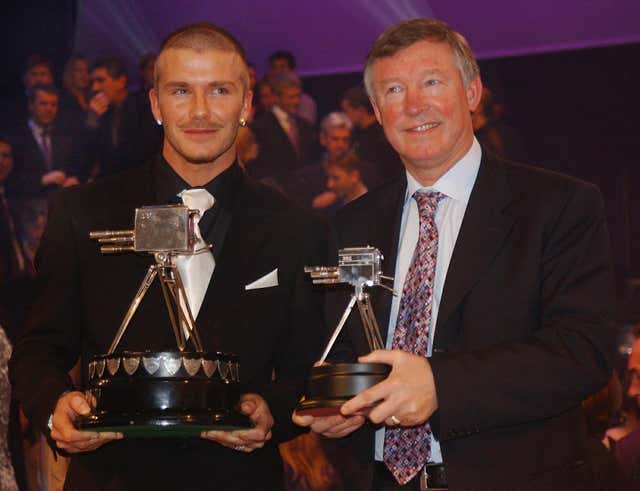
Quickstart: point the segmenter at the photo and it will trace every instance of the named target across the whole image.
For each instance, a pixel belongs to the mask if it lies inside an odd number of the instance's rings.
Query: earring
[[[159,119],[157,119],[156,122],[158,126],[162,126],[162,121]]]
[[[246,127],[247,123],[245,119],[243,118],[242,117],[239,121],[240,126],[245,127]]]

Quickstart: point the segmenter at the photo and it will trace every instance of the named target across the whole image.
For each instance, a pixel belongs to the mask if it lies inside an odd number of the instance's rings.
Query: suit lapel
[[[197,320],[200,329],[208,329],[212,324],[215,318],[215,309],[224,304],[230,296],[244,287],[242,283],[247,275],[247,268],[255,268],[255,263],[252,259],[269,237],[272,231],[271,214],[268,210],[264,210],[255,199],[252,190],[252,184],[246,176],[242,176],[239,186],[238,195],[232,208],[231,216],[219,256]]]
[[[438,340],[446,337],[442,333],[442,328],[468,292],[482,276],[503,246],[505,240],[511,229],[514,219],[506,209],[512,198],[504,168],[492,158],[484,156],[479,171],[475,185],[470,197],[453,253],[447,274],[438,314],[435,345],[443,349]]]

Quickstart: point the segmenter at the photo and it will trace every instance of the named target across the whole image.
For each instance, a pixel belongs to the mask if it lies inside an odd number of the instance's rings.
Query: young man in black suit
[[[395,277],[393,298],[384,291],[374,291],[372,299],[387,349],[370,353],[359,320],[354,316],[333,359],[390,364],[390,377],[343,404],[340,415],[318,418],[294,414],[295,421],[331,438],[352,434],[363,461],[378,462],[370,467],[368,489],[408,489],[493,490],[592,489],[580,402],[608,381],[611,365],[612,277],[602,199],[596,187],[578,180],[496,158],[481,148],[473,135],[470,113],[476,109],[482,90],[478,66],[465,39],[441,21],[417,18],[391,27],[374,44],[365,67],[365,81],[377,117],[406,168],[405,175],[369,193],[344,208],[335,219],[338,247],[373,245],[385,255],[384,274]]]
[[[282,489],[282,465],[276,444],[296,434],[289,416],[302,391],[307,370],[318,351],[322,331],[320,302],[303,272],[304,265],[322,263],[326,244],[324,229],[269,188],[245,176],[236,160],[236,132],[250,112],[251,95],[243,49],[227,32],[209,24],[196,24],[180,29],[168,37],[159,54],[155,70],[155,87],[149,92],[154,115],[164,128],[163,155],[148,165],[60,194],[54,203],[38,257],[39,288],[24,338],[17,344],[10,370],[16,393],[29,419],[51,438],[56,447],[73,455],[64,489],[75,490],[108,489],[211,490]],[[196,318],[205,351],[235,352],[240,357],[242,381],[249,391],[241,398],[241,409],[256,426],[244,431],[203,433],[200,439],[175,440],[161,439],[139,440],[123,438],[121,434],[77,431],[73,421],[90,410],[82,395],[65,374],[79,357],[84,375],[92,355],[106,352],[152,258],[145,255],[102,256],[97,245],[87,237],[91,230],[132,228],[134,208],[171,202],[182,190],[201,187],[213,196],[214,203],[198,224],[206,243],[212,243],[215,266]],[[146,295],[118,349],[176,350],[175,343],[157,283]]]

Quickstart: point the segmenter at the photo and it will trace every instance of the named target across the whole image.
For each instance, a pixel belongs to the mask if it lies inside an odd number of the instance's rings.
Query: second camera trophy
[[[209,246],[197,249],[198,239],[196,232],[198,212],[183,205],[141,207],[135,210],[135,230],[96,231],[90,233],[90,237],[99,241],[102,254],[131,253],[151,254],[154,259],[146,274],[123,319],[107,353],[97,355],[88,361],[88,380],[85,395],[92,412],[79,420],[79,427],[85,430],[122,432],[127,437],[196,436],[203,430],[228,430],[251,427],[249,419],[236,410],[240,395],[239,360],[235,354],[205,351],[193,317],[180,273],[176,264],[177,258],[211,253]],[[142,346],[134,350],[118,351],[118,346],[141,302],[156,279],[158,279],[175,339],[177,350],[151,351]]]
[[[353,287],[353,293],[317,365],[312,368],[305,398],[299,405],[296,411],[300,414],[308,414],[316,416],[323,416],[337,413],[342,404],[364,390],[385,379],[391,370],[390,365],[375,363],[348,363],[326,364],[325,360],[341,332],[355,305],[357,305],[370,351],[384,348],[378,325],[372,307],[369,294],[366,289],[374,287],[380,287],[393,291],[390,287],[382,284],[382,280],[393,281],[393,278],[382,275],[381,265],[382,255],[378,249],[369,246],[339,249],[338,267],[317,266],[304,268],[310,274],[314,284],[347,284]]]

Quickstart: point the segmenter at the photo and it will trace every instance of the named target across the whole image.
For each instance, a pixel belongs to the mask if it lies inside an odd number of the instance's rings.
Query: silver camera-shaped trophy
[[[337,267],[318,266],[305,268],[305,272],[310,274],[314,284],[350,284],[354,291],[317,365],[312,368],[304,400],[298,405],[297,413],[323,416],[337,413],[342,404],[362,391],[386,378],[390,371],[390,367],[384,364],[370,363],[349,363],[327,364],[325,360],[339,336],[353,308],[357,303],[363,327],[370,350],[383,349],[383,343],[378,326],[366,288],[381,287],[393,292],[392,288],[382,283],[383,279],[393,283],[393,278],[382,275],[381,263],[383,256],[379,250],[371,246],[340,249],[338,253],[339,259]]]
[[[180,273],[174,262],[177,257],[211,252],[209,246],[197,249],[198,238],[195,232],[199,212],[182,205],[141,207],[135,210],[134,230],[90,231],[90,238],[97,240],[102,254],[143,253],[152,255],[156,261],[149,268],[120,325],[107,353],[94,356],[88,363],[88,382],[85,395],[92,412],[79,420],[79,427],[86,430],[123,432],[127,437],[196,436],[206,429],[227,430],[251,427],[249,419],[236,410],[240,395],[239,382],[239,361],[237,355],[218,352],[205,352],[189,305]],[[157,277],[176,341],[177,351],[149,351],[142,348],[138,351],[117,351],[118,346],[140,304]],[[187,349],[190,342],[192,349]]]

